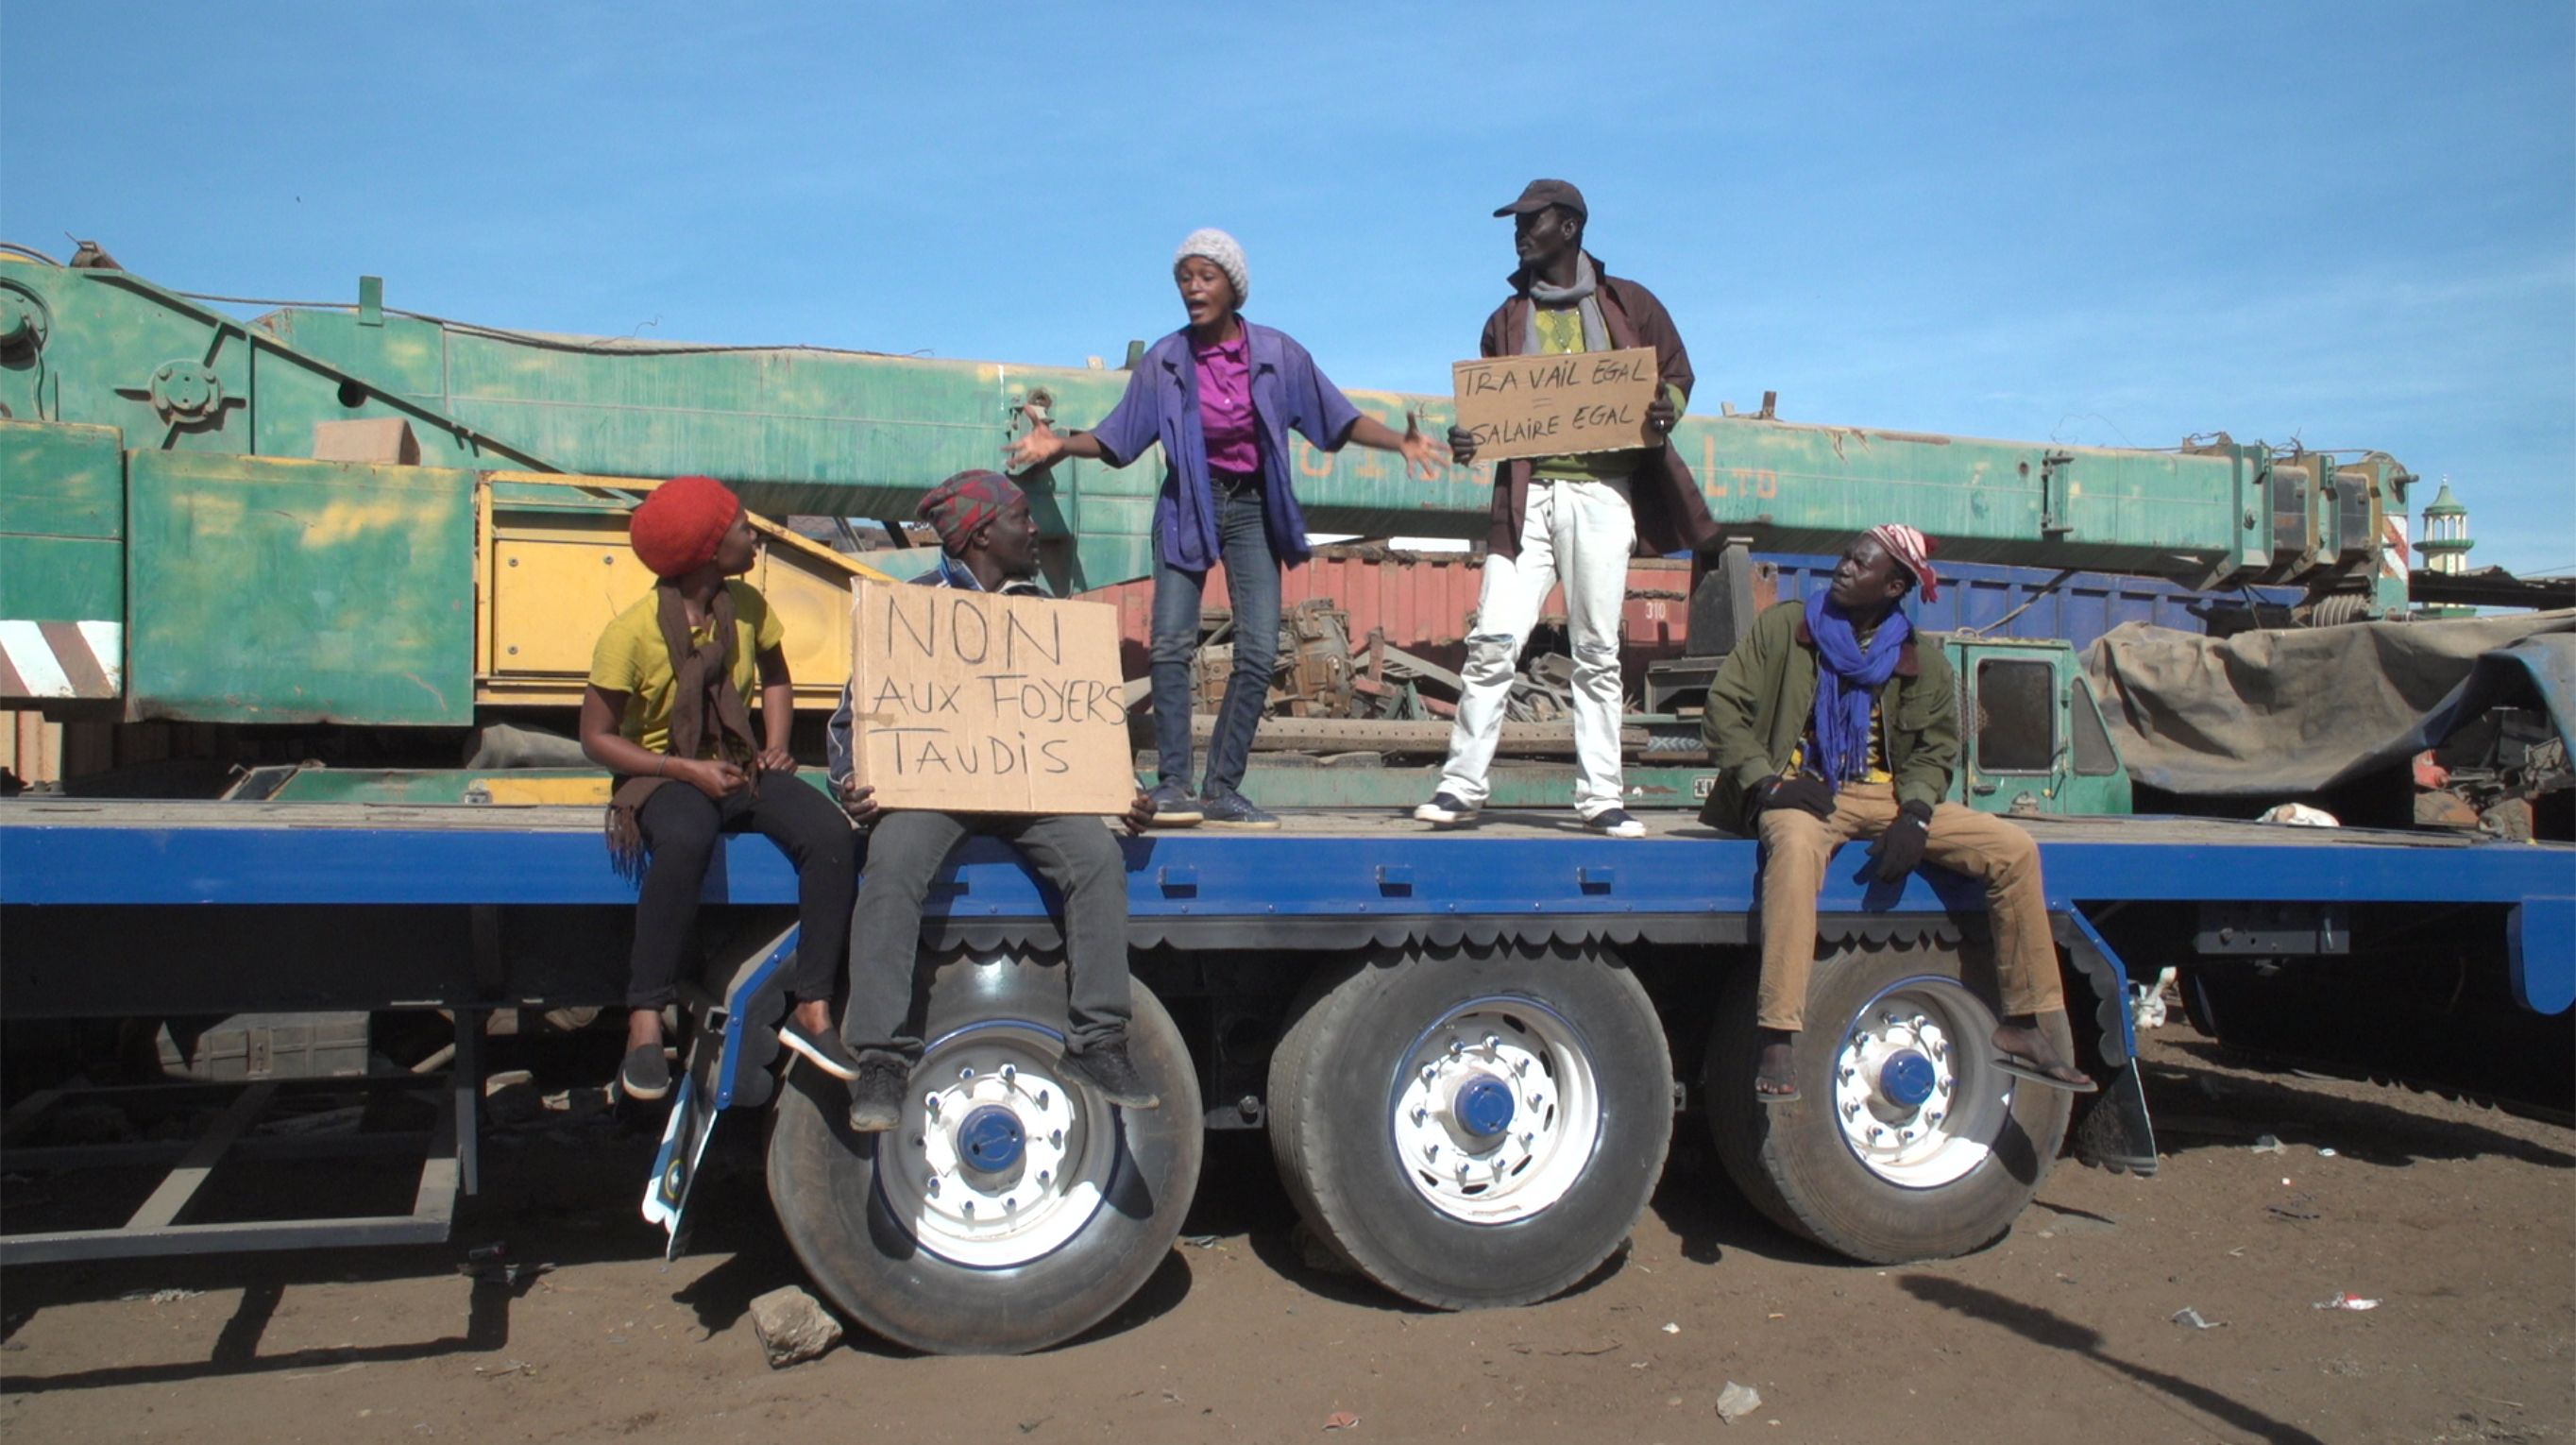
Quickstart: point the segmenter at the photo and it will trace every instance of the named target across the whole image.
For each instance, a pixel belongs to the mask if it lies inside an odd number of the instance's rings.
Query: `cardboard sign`
[[[855,781],[872,786],[883,808],[1023,814],[1125,814],[1137,790],[1125,713],[1116,612],[1111,605],[857,579],[853,583],[853,758]]]
[[[1647,432],[1645,415],[1661,389],[1656,357],[1651,347],[1559,355],[1502,357],[1454,363],[1453,373],[1458,423],[1478,437],[1478,462],[1630,449],[1659,444],[1661,437]]]

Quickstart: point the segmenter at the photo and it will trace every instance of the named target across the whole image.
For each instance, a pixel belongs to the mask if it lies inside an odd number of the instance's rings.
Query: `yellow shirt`
[[[667,647],[659,629],[658,591],[652,592],[612,620],[597,641],[588,681],[605,692],[627,694],[620,734],[651,751],[667,752],[676,678]],[[758,654],[781,646],[784,627],[755,587],[737,579],[725,582],[733,598],[737,633],[731,673],[734,685],[748,703],[758,694]],[[718,732],[710,716],[700,755],[713,756]],[[711,627],[692,628],[692,643],[703,645],[712,638]]]

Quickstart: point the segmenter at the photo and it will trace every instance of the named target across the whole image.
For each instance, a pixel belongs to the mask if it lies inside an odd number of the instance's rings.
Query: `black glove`
[[[1900,807],[1898,819],[1892,822],[1870,851],[1870,856],[1877,860],[1876,880],[1881,883],[1896,883],[1913,871],[1921,861],[1927,840],[1932,807],[1917,800],[1909,800]]]
[[[1458,465],[1471,465],[1480,445],[1475,433],[1464,427],[1454,425],[1449,429],[1447,438],[1454,462]]]
[[[1755,793],[1754,804],[1756,813],[1784,807],[1799,808],[1822,820],[1829,820],[1834,812],[1835,798],[1833,789],[1821,779],[1805,773],[1767,779]]]

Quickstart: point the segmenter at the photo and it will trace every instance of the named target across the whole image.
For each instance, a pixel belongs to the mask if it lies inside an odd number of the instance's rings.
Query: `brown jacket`
[[[1637,523],[1637,551],[1644,556],[1689,549],[1695,552],[1713,543],[1718,531],[1692,473],[1668,438],[1631,479],[1631,499]],[[1657,352],[1661,383],[1678,390],[1686,401],[1695,379],[1684,344],[1665,307],[1639,283],[1612,277],[1594,257],[1600,305],[1610,344],[1618,350],[1649,345]],[[1533,465],[1526,458],[1498,464],[1488,550],[1503,557],[1516,557]],[[1508,278],[1514,294],[1489,316],[1480,339],[1480,354],[1486,358],[1519,354],[1532,302],[1526,267]]]

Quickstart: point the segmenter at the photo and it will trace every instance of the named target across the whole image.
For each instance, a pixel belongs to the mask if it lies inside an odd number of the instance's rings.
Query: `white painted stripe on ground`
[[[73,696],[72,686],[36,622],[31,620],[0,619],[0,651],[5,651],[11,665],[28,688],[30,696],[68,698]]]
[[[121,695],[123,690],[122,665],[122,623],[99,620],[86,620],[76,624],[84,638],[88,643],[100,669],[105,675],[114,694]]]

